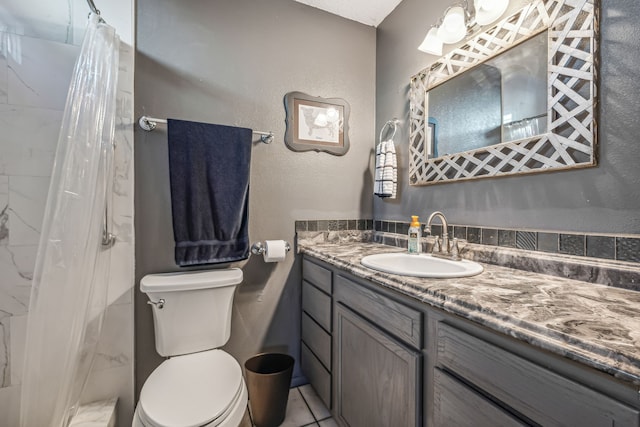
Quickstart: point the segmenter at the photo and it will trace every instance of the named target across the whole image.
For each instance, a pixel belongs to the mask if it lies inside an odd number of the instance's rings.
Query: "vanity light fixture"
[[[465,10],[462,6],[451,6],[446,12],[443,18],[442,24],[439,27],[437,33],[438,38],[444,43],[450,44],[459,42],[464,38],[467,32],[467,14]]]
[[[475,16],[476,23],[482,26],[490,24],[502,16],[508,7],[509,0],[474,0]]]
[[[421,44],[418,49],[426,53],[429,53],[437,56],[441,56],[443,51],[443,44],[442,40],[438,36],[438,27],[432,26]]]
[[[456,43],[464,39],[473,29],[477,25],[487,25],[499,19],[505,12],[509,4],[509,0],[474,0],[471,8],[468,0],[463,1],[465,2],[455,4],[447,8],[444,14],[440,19],[437,24],[431,27],[423,41],[418,48],[421,51],[438,56],[442,55],[443,45]]]

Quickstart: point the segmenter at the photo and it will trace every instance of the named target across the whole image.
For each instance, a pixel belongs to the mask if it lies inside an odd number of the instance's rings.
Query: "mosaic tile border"
[[[304,231],[332,231],[355,230],[373,230],[373,220],[369,219],[345,219],[341,220],[299,220],[295,221],[295,232]]]
[[[464,239],[471,243],[549,253],[554,253],[592,258],[640,263],[640,236],[629,236],[560,232],[508,229],[459,225],[449,225],[449,235],[460,239]],[[295,231],[330,231],[353,230],[369,230],[404,235],[408,234],[409,222],[391,221],[364,219],[349,219],[345,220],[303,220],[295,221]],[[440,235],[442,230],[441,225],[432,225],[432,231],[433,235]]]
[[[592,234],[555,232],[494,228],[459,225],[448,225],[449,235],[460,239],[464,239],[471,243],[549,253],[554,253],[600,259],[636,262],[640,262],[640,237]],[[400,234],[405,234],[404,230],[408,230],[409,222],[382,221],[374,220],[374,230]],[[442,233],[442,225],[432,225],[432,232],[435,236]]]

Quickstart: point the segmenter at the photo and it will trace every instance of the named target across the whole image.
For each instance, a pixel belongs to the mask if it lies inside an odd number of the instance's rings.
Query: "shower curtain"
[[[111,195],[113,145],[119,48],[119,39],[114,29],[102,21],[98,15],[91,14],[79,56],[72,76],[57,147],[34,272],[29,310],[21,396],[21,427],[65,427],[74,414],[93,362],[106,306],[110,252],[102,247],[103,224],[105,220],[106,198]]]

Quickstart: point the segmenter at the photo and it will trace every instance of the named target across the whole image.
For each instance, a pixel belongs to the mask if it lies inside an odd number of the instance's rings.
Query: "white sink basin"
[[[456,261],[434,257],[430,255],[426,254],[390,253],[385,253],[366,256],[361,260],[361,264],[369,268],[389,273],[408,276],[434,278],[454,278],[474,276],[482,272],[483,268],[480,264],[467,260]]]

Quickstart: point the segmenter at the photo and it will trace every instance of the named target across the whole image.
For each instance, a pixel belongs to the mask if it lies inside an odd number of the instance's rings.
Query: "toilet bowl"
[[[152,372],[143,385],[132,423],[132,427],[238,427],[247,408],[248,393],[239,363],[229,354],[218,348],[226,343],[230,335],[231,311],[233,296],[236,285],[242,281],[242,271],[238,269],[218,270],[148,275],[141,280],[140,288],[148,297],[153,309],[156,344],[156,350],[160,355],[169,357]]]
[[[154,370],[143,386],[135,413],[133,427],[198,427],[202,426],[237,427],[241,421],[247,406],[247,389],[242,376],[241,367],[233,357],[221,350],[212,350],[198,353],[174,357],[167,360]]]

